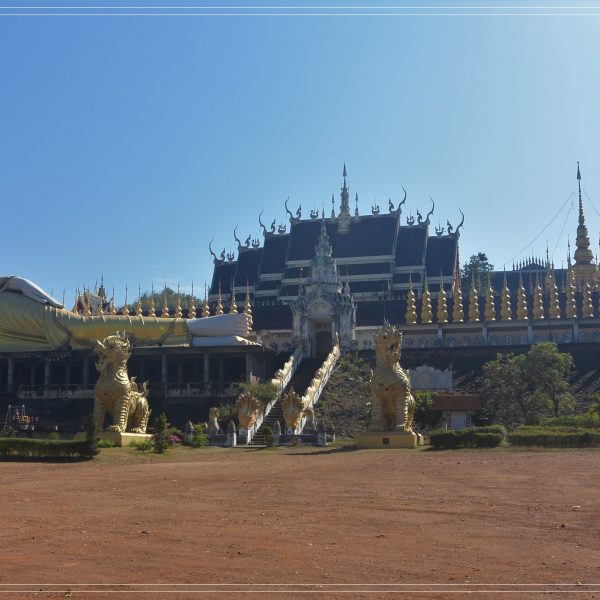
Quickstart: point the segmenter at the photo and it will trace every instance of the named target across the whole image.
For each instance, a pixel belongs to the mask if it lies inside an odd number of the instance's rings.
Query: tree
[[[530,384],[534,389],[540,400],[545,402],[552,411],[554,417],[558,417],[565,408],[572,408],[574,400],[573,396],[569,393],[569,384],[567,379],[573,368],[573,357],[569,354],[559,352],[555,343],[549,342],[544,342],[533,346],[527,356],[527,374]]]
[[[155,433],[153,437],[154,451],[156,453],[164,453],[169,448],[168,433],[168,424],[166,415],[163,411],[157,418],[155,422]]]
[[[488,259],[485,253],[480,252],[471,256],[468,261],[464,263],[461,272],[461,280],[463,286],[468,286],[472,280],[473,276],[479,288],[484,276],[487,276],[487,273],[493,271],[494,265],[490,264]]]
[[[496,359],[483,366],[483,410],[492,421],[498,421],[510,426],[518,423],[535,424],[544,416],[552,415],[556,417],[573,405],[573,397],[569,392],[568,376],[574,366],[571,355],[559,352],[557,346],[549,341],[532,346],[528,354],[514,355],[498,355]]]

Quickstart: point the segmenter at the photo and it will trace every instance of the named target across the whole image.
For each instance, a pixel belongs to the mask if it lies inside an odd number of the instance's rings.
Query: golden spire
[[[576,286],[574,274],[571,268],[568,271],[568,279],[566,291],[566,301],[565,312],[567,318],[577,318],[576,295]]]
[[[594,315],[592,300],[591,295],[591,289],[589,283],[585,282],[583,286],[582,311],[584,318],[592,318]]]
[[[246,290],[246,294],[244,306],[243,311],[247,316],[249,329],[252,329],[253,323],[253,319],[251,303],[250,299],[249,284],[247,280]]]
[[[224,309],[222,301],[221,288],[221,283],[219,282],[218,292],[218,296],[216,310],[215,315],[219,316],[224,314]]]
[[[96,311],[96,315],[104,315],[104,312],[103,301],[102,297],[99,297],[98,300],[98,305]]]
[[[421,324],[427,324],[432,323],[433,314],[432,311],[430,294],[428,289],[427,276],[425,275],[423,286],[421,314]]]
[[[504,272],[504,277],[502,295],[501,309],[500,313],[501,317],[501,320],[512,320],[511,300],[510,295],[510,291],[508,287],[507,282],[506,272]]]
[[[488,277],[486,294],[485,315],[485,321],[494,321],[496,318],[496,310],[494,300],[494,292],[491,283],[491,276],[488,271]]]
[[[409,290],[407,296],[406,319],[406,323],[411,325],[416,323],[417,319],[416,305],[415,300],[415,295],[413,290],[412,279],[411,274],[409,274]]]
[[[129,313],[128,300],[128,286],[126,285],[125,301],[124,305],[122,309],[122,315],[127,316],[131,313]]]
[[[164,318],[168,318],[170,317],[170,313],[168,305],[166,282],[165,284],[163,294],[163,304],[161,313],[161,317]]]
[[[540,285],[539,276],[540,275],[536,274],[536,278],[534,290],[533,295],[533,319],[544,319],[543,291]]]
[[[76,289],[76,295],[74,304],[72,310],[73,313],[78,313],[79,309],[79,304],[81,301],[81,296],[78,289]]]
[[[454,287],[453,316],[452,316],[453,322],[458,323],[463,322],[464,318],[463,307],[463,301],[461,285],[460,276],[458,269],[455,276]]]
[[[154,290],[153,285],[152,283],[149,310],[148,316],[151,317],[156,317],[156,313],[154,297]]]
[[[142,308],[141,295],[141,287],[142,286],[138,285],[138,298],[136,303],[135,312],[136,316],[142,316],[143,312]]]
[[[207,297],[207,287],[205,282],[205,289],[204,300],[202,306],[202,317],[205,318],[210,316],[210,308]]]
[[[519,273],[519,285],[517,297],[517,320],[528,320],[528,314],[527,297],[525,289],[523,285],[522,275],[523,274]]]
[[[233,280],[232,283],[231,289],[232,289],[231,295],[231,299],[229,308],[229,312],[230,314],[234,314],[238,313],[238,311],[236,301],[234,288],[233,284]]]
[[[585,282],[595,285],[597,282],[597,266],[593,264],[593,253],[590,249],[590,242],[584,216],[581,189],[581,175],[578,161],[577,166],[577,173],[579,197],[579,213],[576,242],[576,249],[574,255],[575,263],[573,266],[578,288],[583,290]]]
[[[470,290],[469,305],[468,318],[469,316],[469,322],[479,322],[479,305],[477,289],[475,280],[474,273],[472,273],[472,277]]]
[[[174,318],[182,318],[183,315],[181,301],[179,283],[178,285],[178,289],[176,299],[176,304]]]
[[[192,319],[196,318],[196,311],[194,295],[194,291],[193,280],[192,282],[191,295],[189,300],[188,307],[188,319]]]
[[[549,306],[548,310],[550,318],[555,319],[560,319],[560,312],[559,295],[553,271],[549,269],[547,274],[546,281],[546,285],[548,290],[549,298]]]
[[[437,323],[448,323],[448,316],[446,296],[443,283],[443,278],[440,274],[440,285],[438,294],[437,317]]]

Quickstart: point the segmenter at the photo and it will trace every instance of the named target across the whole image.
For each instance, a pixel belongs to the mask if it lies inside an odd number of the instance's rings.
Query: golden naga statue
[[[382,329],[374,335],[376,354],[376,367],[371,381],[372,401],[372,413],[370,430],[379,432],[386,431],[401,431],[412,432],[413,417],[415,408],[415,401],[411,393],[409,377],[406,371],[402,369],[399,363],[402,340],[402,332],[386,321]]]
[[[107,337],[101,342],[97,340],[97,349],[98,359],[96,363],[96,368],[100,374],[95,386],[94,416],[97,432],[102,431],[106,413],[112,415],[113,423],[108,430],[122,433],[146,433],[147,425],[150,411],[147,399],[148,391],[147,382],[143,384],[141,392],[134,378],[128,378],[127,364],[131,351],[131,345],[125,333],[118,333]]]
[[[20,277],[0,277],[0,352],[17,352],[46,351],[64,349],[92,349],[97,339],[102,339],[118,331],[127,332],[136,345],[174,345],[189,344],[197,346],[205,345],[205,338],[211,338],[211,343],[219,342],[225,345],[247,345],[252,343],[245,339],[249,331],[247,315],[243,313],[196,319],[170,318],[123,314],[80,314],[70,311],[31,281]]]
[[[292,389],[291,389],[282,396],[282,408],[286,426],[286,429],[291,429],[296,430],[300,425],[305,409],[303,398]]]
[[[257,398],[250,391],[246,390],[240,394],[236,402],[236,406],[238,410],[238,414],[239,426],[242,428],[249,429],[254,425],[258,417],[261,405]]]

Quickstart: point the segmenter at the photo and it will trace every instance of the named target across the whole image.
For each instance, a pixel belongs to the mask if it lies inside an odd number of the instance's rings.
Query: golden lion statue
[[[95,366],[100,375],[95,386],[94,416],[98,433],[102,430],[106,413],[112,414],[113,424],[109,427],[109,431],[137,433],[146,433],[150,411],[147,399],[148,392],[147,383],[143,383],[141,392],[134,378],[129,379],[127,369],[127,362],[130,356],[131,346],[126,333],[118,333],[107,337],[102,342],[97,341],[96,351],[99,356]]]
[[[207,429],[207,434],[218,434],[220,429],[218,422],[218,418],[220,414],[219,408],[215,407],[211,407],[209,410],[209,417]]]
[[[409,377],[406,371],[402,369],[399,363],[402,340],[402,332],[386,321],[382,329],[375,334],[376,366],[371,382],[372,402],[371,431],[403,431],[412,432],[413,419],[415,407],[415,400],[411,394]]]

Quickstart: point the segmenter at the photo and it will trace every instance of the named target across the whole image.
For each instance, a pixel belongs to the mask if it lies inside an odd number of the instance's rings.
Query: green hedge
[[[575,447],[600,447],[600,431],[596,429],[583,429],[565,426],[559,427],[521,426],[511,433],[509,437],[509,442],[515,446],[535,446],[564,448]]]
[[[551,427],[560,426],[565,426],[576,427],[582,429],[600,429],[600,415],[595,413],[587,413],[579,415],[567,415],[549,419],[546,424]]]
[[[87,441],[56,440],[21,438],[0,438],[0,458],[48,459],[77,459],[90,458],[94,455],[90,452],[90,447]]]
[[[494,447],[499,445],[506,437],[506,429],[501,425],[490,425],[492,426],[469,428],[458,430],[437,430],[430,433],[430,443],[434,448],[443,449],[472,448],[477,447]]]

